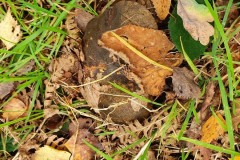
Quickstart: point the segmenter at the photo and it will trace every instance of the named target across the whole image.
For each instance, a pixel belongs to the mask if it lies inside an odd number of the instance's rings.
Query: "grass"
[[[17,146],[24,142],[27,136],[37,130],[34,122],[44,119],[44,112],[35,108],[36,101],[44,99],[45,86],[44,81],[50,77],[47,67],[50,63],[52,59],[58,56],[65,39],[68,37],[68,33],[62,29],[67,16],[72,9],[78,8],[82,8],[95,16],[99,14],[90,5],[83,1],[85,7],[75,5],[76,0],[72,0],[67,3],[63,3],[59,0],[53,1],[48,1],[50,8],[48,9],[41,7],[35,2],[23,1],[2,0],[1,3],[9,6],[12,13],[18,22],[23,32],[23,39],[10,50],[0,49],[0,83],[5,82],[15,82],[19,84],[12,95],[0,105],[1,108],[12,98],[26,89],[31,89],[31,100],[29,104],[29,110],[26,116],[0,124],[1,136],[0,142],[3,147],[5,157],[10,156],[6,153],[12,149],[9,143],[12,134],[4,134],[8,132],[18,134],[19,142]],[[217,13],[219,9],[210,4],[208,0],[204,0],[209,10],[214,18],[215,33],[214,38],[211,43],[212,47],[206,54],[212,57],[214,68],[215,66],[217,76],[209,80],[217,80],[219,86],[224,114],[227,125],[222,124],[226,130],[230,144],[230,148],[224,148],[186,137],[185,134],[193,117],[199,122],[196,109],[196,100],[191,100],[187,102],[188,106],[187,111],[182,111],[180,102],[176,100],[171,104],[163,104],[153,101],[135,93],[131,92],[127,89],[122,87],[118,84],[109,82],[112,86],[133,97],[156,106],[160,109],[164,107],[171,107],[165,122],[162,127],[154,130],[151,137],[143,137],[131,144],[125,146],[111,154],[105,153],[101,151],[86,141],[83,142],[92,149],[99,155],[105,159],[110,160],[116,156],[124,154],[144,141],[145,144],[137,155],[132,156],[141,160],[147,159],[147,153],[153,143],[159,143],[159,154],[161,154],[161,142],[167,138],[171,137],[179,141],[184,141],[219,152],[231,155],[232,158],[240,154],[239,152],[235,151],[235,135],[232,122],[232,115],[234,115],[236,110],[235,105],[236,97],[239,97],[240,92],[237,88],[240,81],[238,77],[235,77],[235,72],[234,64],[240,64],[239,62],[233,62],[230,48],[228,43],[231,38],[240,31],[240,26],[232,32],[224,30],[233,0],[230,0],[228,6],[220,8],[225,10],[225,15],[221,23]],[[90,117],[87,109],[78,109],[77,107],[85,104],[81,102],[76,102],[76,105],[63,102],[60,108],[60,112],[64,112],[64,115],[74,119],[76,115],[80,115]],[[112,34],[135,53],[153,65],[172,71],[172,68],[167,67],[153,61],[137,50],[116,34],[112,32]],[[203,84],[203,87],[207,83],[199,71],[198,67],[188,57],[182,45],[183,54],[187,63],[193,71],[199,78]],[[168,130],[173,125],[173,120],[183,113],[185,114],[179,132],[168,135]],[[36,64],[34,70],[19,76],[12,75],[32,60]],[[223,80],[220,67],[223,65],[227,68],[227,77],[228,87],[225,86],[225,80]],[[115,133],[106,130],[102,133],[96,134],[96,136],[110,136]],[[190,151],[186,154],[182,151],[182,159],[186,159],[190,155]],[[0,5],[0,13],[5,14],[4,9]],[[223,44],[226,52],[218,48]],[[101,121],[98,117],[91,116],[96,120]],[[212,110],[212,114],[216,116],[216,111]],[[99,80],[99,81],[109,77],[106,76]],[[97,80],[89,83],[90,84],[98,82]],[[155,137],[156,134],[161,135],[161,137]],[[75,116],[70,117],[71,113]],[[0,18],[4,18],[1,14]],[[89,84],[84,84],[81,87]],[[237,4],[239,8],[240,3]]]

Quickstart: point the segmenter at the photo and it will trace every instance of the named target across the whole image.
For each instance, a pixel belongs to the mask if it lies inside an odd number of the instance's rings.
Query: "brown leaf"
[[[214,96],[215,92],[216,84],[214,82],[210,82],[207,86],[206,89],[206,93],[205,98],[200,111],[199,113],[200,115],[200,121],[204,121],[207,118],[211,111],[210,112],[210,108],[207,108],[212,104],[212,100]]]
[[[61,79],[64,78],[65,73],[69,72],[73,74],[77,72],[80,66],[78,65],[80,65],[77,58],[72,54],[63,54],[58,58],[52,61],[49,67],[49,70],[52,72],[51,79],[52,82],[57,82]]]
[[[63,122],[63,118],[60,114],[59,109],[58,111],[57,106],[51,105],[50,107],[52,108],[48,108],[44,109],[44,120],[46,121],[44,125],[47,129],[52,130],[54,130],[58,128],[62,125],[64,121]]]
[[[202,4],[198,4],[195,0],[179,0],[177,6],[177,12],[182,19],[184,28],[187,30],[194,40],[199,40],[202,45],[207,45],[209,42],[209,37],[213,35],[214,34],[214,30],[213,26],[208,23],[213,21],[213,18],[211,14],[206,6]]]
[[[19,99],[15,98],[12,98],[3,108],[3,112],[4,112],[2,116],[5,120],[13,120],[18,118],[22,116],[26,111],[28,107]]]
[[[232,121],[234,130],[238,132],[240,129],[239,127],[240,123],[240,100],[239,102],[240,99],[238,99],[240,98],[236,99],[236,115],[235,113],[232,117]]]
[[[14,75],[19,76],[23,75],[29,72],[30,71],[34,68],[35,62],[34,60],[31,60],[29,61],[23,66],[14,73]]]
[[[173,85],[173,89],[178,97],[184,99],[195,98],[199,98],[201,91],[199,87],[195,84],[194,79],[194,73],[190,71],[186,68],[181,68],[175,67],[173,73],[172,81]]]
[[[224,130],[220,124],[219,123],[217,119],[213,116],[211,116],[204,124],[202,127],[201,133],[202,131],[202,136],[201,141],[205,142],[210,143],[214,140],[216,140],[219,136],[224,134],[225,131]],[[221,120],[223,124],[227,124],[226,123],[224,119],[221,115],[221,114],[218,113],[217,115],[220,120]]]
[[[167,16],[169,14],[169,10],[171,5],[171,0],[151,0],[153,4],[158,17],[159,17],[160,20],[164,20]]]
[[[14,90],[15,87],[13,82],[6,82],[4,83],[0,83],[0,100],[1,100]]]
[[[113,31],[117,34],[127,39],[128,43],[140,51],[146,56],[156,62],[162,65],[170,67],[174,67],[179,65],[182,61],[181,55],[177,54],[175,55],[166,53],[170,50],[175,46],[169,41],[166,35],[162,31],[145,28],[133,25],[127,25]],[[105,32],[102,36],[100,44],[104,47],[115,51],[114,54],[122,59],[125,63],[129,64],[130,67],[133,73],[139,77],[144,89],[147,94],[155,96],[159,95],[163,91],[165,84],[165,78],[172,75],[172,71],[171,71],[157,67],[137,55],[131,50],[123,44],[110,32]]]
[[[11,49],[14,45],[20,41],[22,36],[22,31],[21,33],[20,27],[14,19],[11,14],[10,8],[2,21],[1,20],[0,27],[0,36],[2,41],[6,46],[7,50]]]
[[[206,90],[206,95],[202,106],[201,110],[204,110],[202,111],[206,110],[207,107],[211,105],[211,102],[215,93],[215,89],[216,85],[214,82],[211,82],[207,85]]]
[[[101,150],[102,148],[101,144],[98,142],[97,138],[93,135],[86,129],[81,129],[73,135],[65,144],[65,145],[69,151],[73,154],[73,159],[76,160],[89,160],[93,159],[93,158],[95,154],[93,150],[91,149],[82,141],[83,139],[91,144]]]
[[[79,118],[78,117],[77,122],[71,122],[69,126],[69,133],[71,137],[78,129],[86,129],[91,130],[93,131],[95,127],[96,126],[91,118]]]

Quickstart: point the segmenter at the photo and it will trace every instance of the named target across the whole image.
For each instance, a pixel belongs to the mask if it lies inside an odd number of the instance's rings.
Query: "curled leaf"
[[[167,52],[172,49],[173,49],[174,45],[169,41],[166,35],[162,31],[145,28],[133,25],[126,25],[114,31],[114,33],[123,38],[126,38],[128,43],[132,46],[137,50],[141,52],[143,56],[136,54],[133,50],[123,43],[115,36],[110,32],[103,33],[100,43],[102,46],[110,50],[114,50],[113,54],[120,58],[127,64],[129,64],[131,70],[139,79],[144,89],[145,93],[155,96],[160,94],[163,90],[165,85],[165,78],[172,75],[172,67],[178,66],[182,61],[182,57],[178,54],[174,55]],[[156,66],[155,63],[161,64]],[[159,66],[165,66],[165,68]]]

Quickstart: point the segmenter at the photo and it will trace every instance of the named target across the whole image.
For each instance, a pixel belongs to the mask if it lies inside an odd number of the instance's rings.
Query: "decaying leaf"
[[[93,131],[96,126],[96,122],[95,124],[91,118],[78,118],[76,123],[75,121],[74,121],[69,124],[69,135],[71,136],[79,129],[87,129],[91,131]]]
[[[49,146],[45,145],[45,146],[40,148],[37,150],[32,158],[32,160],[69,160],[71,156],[71,153],[67,152],[68,151],[58,150],[53,148]]]
[[[240,99],[236,99],[236,114],[233,115],[232,118],[233,127],[236,132],[238,132],[240,129],[239,124],[240,126],[240,100],[239,102]]]
[[[153,4],[158,17],[159,17],[160,20],[164,20],[167,16],[169,14],[169,10],[171,5],[171,0],[151,0]]]
[[[175,67],[173,73],[172,81],[173,85],[173,89],[178,97],[185,99],[194,98],[199,98],[201,91],[197,84],[194,81],[194,73],[190,71],[186,68],[181,68]]]
[[[145,93],[155,96],[159,95],[163,91],[165,84],[165,78],[172,75],[172,71],[164,69],[160,67],[157,67],[137,55],[125,45],[121,42],[110,32],[107,32],[102,35],[101,42],[100,40],[99,44],[108,49],[113,50],[114,55],[121,58],[125,63],[129,65],[132,72],[139,77],[139,79],[144,89]],[[165,66],[172,68],[178,66],[182,61],[182,57],[178,54],[174,55],[167,52],[172,49],[173,49],[174,45],[169,41],[166,35],[162,31],[145,28],[133,25],[127,25],[113,31],[116,33],[116,34],[127,39],[128,43],[138,50],[142,52],[145,56],[158,63]]]
[[[12,98],[3,108],[3,112],[4,112],[2,116],[5,120],[13,120],[18,118],[22,116],[26,111],[28,107],[19,99],[17,98]]]
[[[20,27],[14,19],[11,14],[10,8],[2,21],[1,20],[0,27],[0,36],[2,41],[6,46],[7,50],[11,49],[14,45],[20,41],[22,36],[22,31],[21,33]]]
[[[63,118],[60,113],[58,109],[57,110],[58,106],[51,105],[53,106],[49,106],[49,108],[44,109],[44,121],[45,121],[44,125],[47,129],[52,130],[58,129],[63,123],[63,121],[64,123]]]
[[[214,116],[211,116],[204,124],[202,127],[202,134],[201,141],[205,142],[210,143],[214,140],[215,140],[220,137],[219,136],[224,134],[225,131],[224,130],[218,121]],[[217,115],[220,120],[221,120],[223,124],[227,124],[226,123],[224,119],[221,115],[221,114],[218,113]]]
[[[50,63],[49,69],[51,73],[51,77],[50,80],[46,80],[45,82],[46,88],[45,93],[45,97],[44,106],[48,106],[52,104],[51,103],[55,96],[55,93],[54,93],[60,86],[61,82],[65,82],[65,84],[69,84],[70,82],[67,80],[70,79],[74,74],[78,73],[79,68],[80,70],[80,65],[78,60],[73,54],[69,54],[65,53],[56,59],[52,60],[51,65]],[[77,89],[73,90],[76,91]],[[68,89],[71,90],[71,88]]]
[[[65,144],[65,145],[70,152],[72,153],[73,157],[74,160],[89,160],[93,159],[94,155],[95,155],[94,151],[87,146],[83,141],[84,140],[88,142],[94,146],[101,150],[102,148],[101,144],[98,142],[97,138],[93,135],[86,129],[79,129]]]
[[[208,23],[213,21],[213,18],[211,14],[206,6],[202,4],[198,4],[195,0],[179,0],[178,3],[177,8],[177,12],[182,19],[183,21],[184,28],[190,33],[194,40],[199,40],[201,44],[206,45],[209,43],[209,37],[213,35],[214,34],[214,30],[213,26]]]
[[[34,68],[35,62],[34,60],[31,60],[29,61],[23,66],[14,73],[15,76],[20,76],[25,74],[32,70]]]
[[[206,120],[206,119],[210,114],[211,112],[209,107],[212,103],[213,98],[215,94],[215,92],[216,84],[213,82],[209,82],[209,83],[206,87],[206,93],[204,101],[201,107],[201,109],[199,113],[200,120],[201,122]]]
[[[0,83],[0,100],[1,100],[15,89],[13,88],[15,87],[13,82],[7,82],[5,83]]]
[[[84,71],[84,78],[82,83],[87,83],[104,78],[100,81],[86,85],[80,90],[89,105],[98,113],[100,112],[103,119],[110,117],[109,114],[111,114],[111,120],[117,123],[125,123],[137,119],[142,119],[149,115],[148,111],[140,105],[141,109],[135,112],[131,105],[131,100],[129,100],[129,95],[122,92],[112,86],[107,82],[114,82],[130,91],[149,98],[143,91],[142,85],[139,83],[137,76],[130,72],[128,66],[107,50],[98,45],[98,41],[104,32],[115,29],[128,24],[133,24],[148,28],[158,29],[157,24],[151,12],[142,5],[132,1],[119,1],[107,9],[100,15],[92,19],[88,24],[85,31],[83,39],[83,50],[85,55],[85,59],[83,67]],[[150,108],[150,106],[143,105]]]
[[[183,48],[181,47],[184,47],[184,49],[187,54],[191,60],[193,60],[200,57],[204,52],[206,50],[207,46],[202,45],[198,40],[194,40],[193,38],[185,28],[184,28],[182,19],[177,13],[177,5],[172,12],[170,18],[168,26],[170,32],[170,36],[172,41],[177,49],[179,51],[183,53]],[[189,45],[190,44],[192,45]]]

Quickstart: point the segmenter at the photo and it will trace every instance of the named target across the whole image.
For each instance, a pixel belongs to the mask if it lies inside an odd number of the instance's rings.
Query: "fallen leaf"
[[[14,73],[14,75],[19,76],[24,75],[30,71],[34,68],[35,62],[34,60],[31,60],[29,61],[23,66]]]
[[[163,69],[152,64],[145,60],[141,57],[137,55],[125,45],[121,42],[110,32],[107,32],[102,35],[101,41],[98,43],[107,49],[115,51],[112,53],[116,56],[121,58],[125,63],[129,65],[131,70],[134,74],[138,76],[144,89],[145,93],[155,96],[159,95],[163,91],[165,84],[165,78],[172,75],[172,70]],[[116,34],[127,39],[128,43],[138,50],[142,52],[145,56],[159,64],[172,68],[181,64],[183,58],[178,54],[175,55],[167,52],[172,49],[173,49],[174,45],[169,41],[166,35],[162,31],[145,28],[133,25],[127,25],[113,31],[116,33]]]
[[[171,5],[171,0],[151,0],[153,4],[158,17],[159,17],[160,20],[164,20],[167,16],[169,14],[169,10]]]
[[[20,27],[14,19],[11,14],[10,8],[2,21],[1,20],[0,26],[1,30],[0,31],[0,36],[2,41],[6,46],[7,50],[11,49],[14,45],[20,41],[22,36],[22,31],[21,33]]]
[[[179,0],[177,6],[177,12],[181,18],[182,18],[184,27],[190,34],[193,38],[195,40],[199,40],[201,44],[206,45],[209,43],[209,37],[213,35],[214,33],[214,29],[212,25],[208,23],[213,21],[213,18],[211,14],[206,6],[202,4],[198,4],[195,0]]]
[[[6,120],[13,120],[18,118],[23,115],[26,111],[28,107],[19,99],[15,98],[13,98],[5,105],[4,106],[2,110],[3,110],[3,114],[2,117]]]
[[[99,46],[98,41],[104,32],[115,29],[128,24],[133,24],[148,28],[158,29],[157,24],[151,12],[144,6],[132,1],[119,1],[109,7],[100,15],[92,19],[88,24],[85,31],[83,39],[83,49],[85,56],[85,60],[83,66],[84,72],[84,76],[82,84],[85,84],[97,80],[96,83],[91,83],[82,87],[81,92],[89,105],[98,113],[100,112],[101,118],[109,120],[108,117],[116,123],[127,123],[127,121],[131,121],[137,119],[142,119],[149,115],[148,111],[143,107],[137,112],[134,111],[129,101],[129,95],[120,91],[107,82],[114,82],[129,90],[147,98],[149,95],[144,94],[142,86],[139,82],[137,76],[132,73],[123,61],[121,61],[109,51]],[[124,95],[122,96],[114,96],[116,95]],[[103,78],[100,82],[98,80]],[[150,108],[150,105],[146,107]],[[111,114],[111,116],[107,115]]]
[[[91,118],[78,118],[76,123],[75,121],[74,121],[69,124],[69,135],[71,136],[79,129],[87,129],[91,131],[93,131],[96,126],[96,122],[95,124]]]
[[[206,89],[206,93],[205,98],[203,104],[201,108],[201,111],[203,111],[207,109],[207,107],[211,105],[211,102],[215,93],[216,84],[214,82],[210,82],[207,86]]]
[[[207,47],[207,46],[202,45],[199,41],[193,39],[193,38],[185,28],[184,28],[182,19],[177,13],[177,5],[172,12],[170,18],[168,26],[170,33],[170,35],[171,39],[178,51],[183,53],[183,48],[181,47],[184,47],[184,49],[187,54],[191,60],[193,60],[199,58],[205,51]],[[189,45],[190,44],[192,45]]]
[[[213,98],[215,94],[216,83],[215,85],[215,83],[211,81],[206,87],[206,93],[204,101],[201,107],[201,109],[199,113],[198,113],[200,116],[199,115],[200,119],[201,122],[206,120],[207,117],[210,116],[211,112],[209,107],[212,103]]]
[[[185,99],[194,98],[199,98],[201,91],[199,87],[194,81],[194,77],[195,77],[194,73],[190,71],[186,68],[185,67],[181,68],[175,67],[173,71],[172,81],[173,85],[173,89],[178,97],[181,98]]]
[[[240,156],[236,156],[235,155],[234,160],[240,160]],[[229,160],[230,160],[230,159],[229,158]]]
[[[1,100],[14,90],[15,86],[14,87],[14,82],[7,82],[3,83],[0,83],[0,100]]]
[[[58,106],[51,105],[50,107],[49,105],[49,108],[44,109],[44,121],[46,121],[44,125],[47,129],[52,130],[58,129],[63,123],[64,121],[63,122],[63,118],[60,114],[59,110],[57,108]]]
[[[240,99],[238,99],[240,98],[236,99],[236,113],[232,115],[232,119],[233,127],[236,132],[239,132],[240,128],[239,126],[240,124]]]
[[[38,149],[34,154],[32,158],[32,160],[70,160],[71,154],[72,153],[66,152],[68,151],[58,150],[53,148],[49,146],[45,145],[45,146]]]
[[[205,142],[210,143],[214,140],[216,140],[219,136],[224,134],[225,131],[224,130],[215,117],[216,116],[211,116],[203,125],[201,130],[202,134],[201,141]],[[221,120],[223,124],[227,124],[226,123],[224,119],[221,115],[221,114],[218,113],[217,115],[220,120]]]
[[[94,146],[101,150],[102,150],[102,146],[101,145],[98,141],[97,137],[96,137],[90,133],[87,129],[79,129],[78,132],[77,132],[72,136],[71,137],[65,144],[66,148],[72,153],[73,157],[74,160],[90,160],[94,158],[95,152],[84,143],[83,140],[85,140]]]

